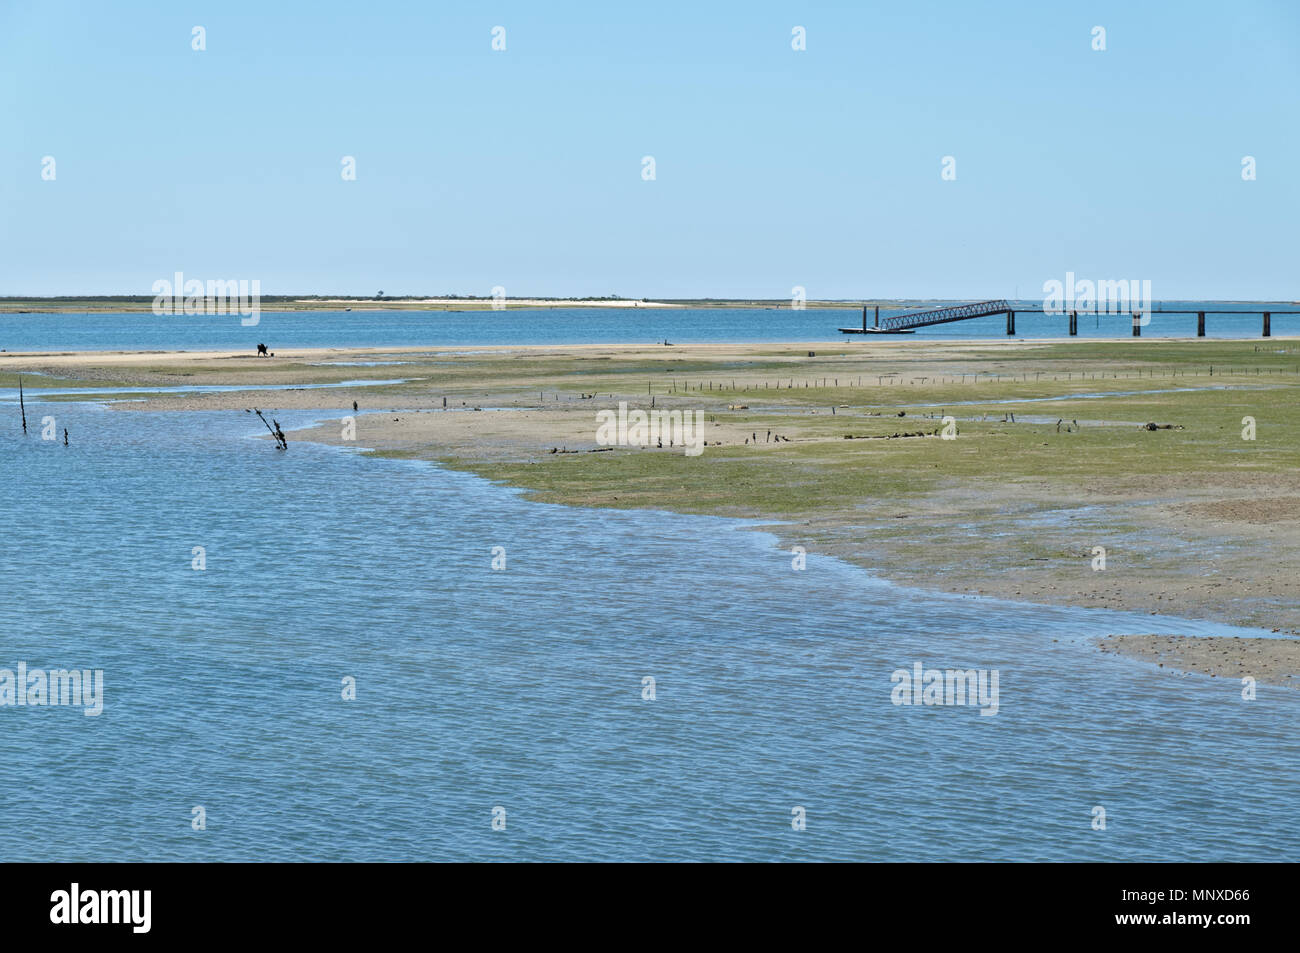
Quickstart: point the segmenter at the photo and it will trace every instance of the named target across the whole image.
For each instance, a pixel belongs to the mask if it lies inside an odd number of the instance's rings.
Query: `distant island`
[[[630,298],[617,296],[585,297],[508,296],[501,300],[486,296],[464,296],[456,295],[418,296],[260,295],[261,309],[272,311],[406,310],[450,311],[491,310],[514,309],[606,308],[703,309],[859,309],[863,307],[900,308],[927,307],[967,300],[977,300],[978,294],[966,299],[937,298],[863,299],[810,299],[794,304],[790,298],[769,299],[751,298]],[[153,309],[154,295],[100,295],[92,296],[0,297],[0,313],[46,313],[147,312]],[[1028,311],[1038,299],[1016,299],[1013,303],[1026,305]],[[1252,302],[1234,300],[1205,303],[1228,304],[1247,304]],[[1297,306],[1300,302],[1283,302]]]

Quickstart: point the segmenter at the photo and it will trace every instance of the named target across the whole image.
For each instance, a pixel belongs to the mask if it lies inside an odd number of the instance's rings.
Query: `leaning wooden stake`
[[[25,405],[23,397],[23,393],[21,375],[19,375],[20,405],[20,410],[22,417],[22,426],[23,434],[27,435],[27,424],[25,416]]]
[[[254,410],[275,439],[277,444],[277,449],[283,450],[287,450],[287,442],[277,422],[274,428],[266,420],[259,409],[254,408]]]

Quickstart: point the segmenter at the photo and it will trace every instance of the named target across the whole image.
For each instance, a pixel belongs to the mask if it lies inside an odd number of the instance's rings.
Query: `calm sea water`
[[[1178,676],[1099,653],[1088,640],[1110,632],[1225,633],[1219,626],[1161,618],[940,596],[888,586],[860,569],[813,555],[800,573],[770,535],[726,520],[539,505],[472,476],[295,442],[285,454],[256,439],[262,425],[244,413],[122,413],[92,404],[27,402],[31,421],[53,414],[72,446],[18,435],[11,394],[0,394],[0,483],[5,487],[0,538],[0,667],[102,668],[104,713],[86,718],[78,708],[0,707],[0,856],[7,860],[745,859],[750,860],[1292,860],[1300,850],[1300,692],[1265,687],[1248,703],[1233,680]],[[974,708],[893,706],[891,672],[921,662],[933,667],[998,669],[1000,712],[987,718]],[[287,428],[329,415],[281,414]],[[506,547],[506,569],[492,571],[492,546]],[[1090,828],[1096,805],[1107,810],[1107,831]],[[207,830],[191,830],[193,807],[206,809]],[[206,548],[206,570],[191,569],[193,546]],[[791,829],[792,808],[806,809],[807,830]],[[356,700],[340,698],[346,676],[356,678]],[[643,677],[656,678],[656,699],[642,699]],[[506,830],[492,830],[493,808],[506,809]]]
[[[784,340],[861,342],[864,338],[841,335],[839,326],[861,326],[860,310],[729,309],[573,309],[454,312],[370,311],[340,312],[263,312],[258,325],[244,328],[236,316],[159,317],[150,313],[98,314],[0,314],[0,349],[11,351],[54,350],[185,350],[254,348],[260,341],[276,347],[452,346],[530,344],[768,341]],[[920,329],[913,335],[883,340],[1005,338],[1005,317],[995,316]],[[1068,317],[1042,315],[1040,305],[1026,302],[1016,318],[1018,336],[1031,338],[1068,337]],[[1261,315],[1207,315],[1208,337],[1256,338],[1261,336]],[[1112,337],[1132,334],[1129,315],[1079,316],[1080,337]],[[1188,337],[1196,335],[1196,315],[1155,315],[1141,333],[1148,337]],[[1159,305],[1170,309],[1275,308],[1296,310],[1292,305],[1232,304],[1169,302]],[[1300,315],[1274,315],[1271,332],[1278,336],[1300,334]],[[925,306],[881,310],[882,317],[931,306]]]

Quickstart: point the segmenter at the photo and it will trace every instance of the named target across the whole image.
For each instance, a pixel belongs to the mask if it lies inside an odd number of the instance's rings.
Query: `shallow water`
[[[1018,404],[1025,403],[1045,403],[1092,399],[1102,399],[1132,396],[1142,396],[1158,394],[1224,390],[1232,390],[1255,389],[1249,386],[1218,385],[1214,386],[1154,389],[1138,391],[1101,391],[1077,392],[1066,395],[982,400],[950,401],[946,403],[932,403],[911,405],[920,408],[939,408],[953,406]]]
[[[8,860],[483,859],[1286,860],[1300,850],[1299,692],[1262,686],[1249,703],[1234,681],[1172,674],[1096,651],[1090,639],[1111,632],[1231,633],[1212,623],[936,595],[894,587],[839,561],[811,556],[799,572],[769,534],[721,519],[545,506],[466,474],[296,442],[279,454],[243,413],[118,413],[96,405],[28,401],[29,421],[49,414],[76,436],[69,448],[6,428],[0,438],[0,479],[4,484],[0,666],[103,668],[104,713],[86,718],[78,708],[0,707],[0,855]],[[890,673],[917,663],[999,670],[999,710],[892,705]],[[276,411],[287,430],[329,415]],[[340,699],[343,677],[356,677],[357,700]],[[206,809],[207,831],[191,830],[193,806]],[[807,830],[791,830],[793,807],[807,809]],[[1108,830],[1090,828],[1095,805],[1107,810]],[[206,547],[206,570],[191,569],[192,547]],[[491,830],[493,807],[506,808],[507,830]],[[507,550],[505,571],[490,569],[495,545]],[[655,700],[642,699],[642,677],[657,679]]]
[[[91,385],[83,388],[71,389],[52,388],[39,390],[27,389],[23,396],[27,403],[33,403],[34,398],[61,396],[82,396],[88,398],[126,394],[183,394],[228,393],[246,391],[283,391],[367,387],[407,383],[411,379],[361,379],[335,382],[302,384],[209,385],[98,387]],[[20,391],[16,388],[0,388],[0,403],[20,403]]]
[[[812,341],[862,345],[864,337],[840,334],[839,327],[860,325],[860,312],[852,309],[690,309],[560,308],[553,309],[456,312],[381,311],[327,312],[263,312],[257,325],[244,328],[238,316],[156,316],[151,313],[95,314],[0,314],[0,350],[196,350],[253,349],[261,341],[274,348],[442,346],[606,343]],[[1003,316],[992,316],[919,329],[914,335],[886,340],[1007,338]],[[1019,338],[1068,337],[1068,317],[1041,313],[1041,303],[1026,302],[1015,318]],[[1208,314],[1208,337],[1261,338],[1261,315]],[[1146,337],[1193,337],[1196,331],[1195,314],[1154,314],[1142,333]],[[1080,338],[1130,336],[1130,315],[1079,316]],[[1275,336],[1300,334],[1300,314],[1278,314],[1271,319]],[[1160,305],[1167,308],[1263,309],[1263,304],[1219,304],[1169,301]],[[931,306],[881,309],[882,318]],[[1277,304],[1276,309],[1295,310],[1291,305]]]
[[[408,361],[322,361],[320,362],[309,362],[309,366],[321,366],[330,367],[353,366],[367,367],[388,366],[407,365],[414,362]],[[455,362],[438,362],[436,363],[454,364]]]

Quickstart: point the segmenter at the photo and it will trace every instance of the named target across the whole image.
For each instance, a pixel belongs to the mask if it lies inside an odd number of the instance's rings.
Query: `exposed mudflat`
[[[1300,689],[1300,639],[1283,638],[1271,639],[1128,634],[1109,636],[1099,641],[1102,652],[1112,652],[1153,663],[1160,667],[1230,679],[1252,678],[1259,683]]]

